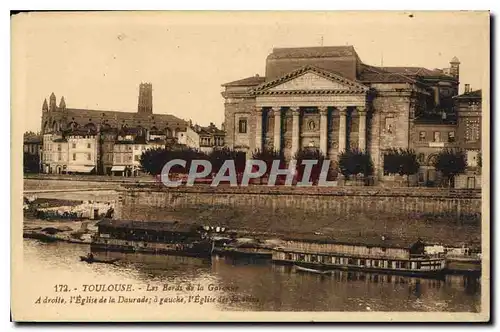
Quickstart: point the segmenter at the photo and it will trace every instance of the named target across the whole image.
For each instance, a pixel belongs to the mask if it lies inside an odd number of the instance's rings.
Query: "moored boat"
[[[253,248],[239,247],[227,246],[225,247],[214,247],[213,253],[218,255],[231,257],[238,258],[240,257],[243,258],[272,259],[272,250],[263,248]]]
[[[98,263],[113,264],[119,260],[118,258],[110,259],[101,259],[93,257],[85,256],[80,256],[80,260],[89,263]]]
[[[407,247],[392,246],[387,243],[373,244],[360,244],[342,243],[327,239],[303,239],[285,239],[283,246],[273,249],[272,259],[274,263],[298,265],[302,268],[317,270],[337,269],[396,274],[424,277],[437,277],[443,275],[446,267],[445,257],[442,253],[430,254],[425,252],[424,245],[420,240]]]
[[[331,274],[331,271],[329,270],[314,269],[305,267],[298,265],[294,265],[294,270],[297,272],[305,272],[319,274]]]
[[[200,225],[185,223],[165,221],[145,221],[104,219],[97,223],[98,231],[92,240],[91,247],[91,252],[107,251],[159,254],[167,254],[184,256],[207,257],[211,255],[212,247],[212,243],[208,236],[208,232]]]

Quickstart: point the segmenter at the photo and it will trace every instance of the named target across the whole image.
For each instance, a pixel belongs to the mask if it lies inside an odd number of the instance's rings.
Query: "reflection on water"
[[[105,253],[98,253],[97,256],[121,258],[115,265],[101,264],[89,264],[80,262],[78,257],[88,252],[89,246],[63,243],[46,244],[31,240],[24,240],[24,273],[31,274],[30,278],[49,278],[53,280],[73,279],[85,282],[122,282],[155,285],[161,289],[165,284],[174,285],[181,283],[190,284],[200,288],[196,295],[206,296],[203,310],[213,311],[230,310],[259,311],[433,311],[478,312],[480,308],[480,285],[478,280],[462,276],[448,276],[443,280],[414,278],[389,275],[381,275],[358,272],[337,271],[331,275],[320,275],[294,272],[290,267],[273,265],[266,261],[233,260],[220,257],[209,259],[169,256],[159,256],[139,254]],[[210,302],[210,297],[222,297],[228,301]],[[183,289],[175,294],[187,295]]]

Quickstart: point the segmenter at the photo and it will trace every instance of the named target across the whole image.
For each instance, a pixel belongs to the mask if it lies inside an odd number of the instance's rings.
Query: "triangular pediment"
[[[300,92],[329,91],[333,92],[337,91],[341,91],[345,93],[361,93],[366,91],[369,89],[362,84],[345,78],[339,75],[320,69],[313,67],[307,66],[295,71],[294,71],[275,80],[261,84],[261,85],[255,88],[254,92],[258,94]]]

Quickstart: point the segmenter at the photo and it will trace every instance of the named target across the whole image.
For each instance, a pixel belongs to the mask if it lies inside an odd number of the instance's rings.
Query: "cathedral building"
[[[45,173],[65,174],[80,173],[105,174],[109,175],[113,174],[113,167],[123,166],[121,161],[116,165],[116,144],[122,134],[132,131],[139,131],[143,136],[148,138],[147,147],[161,145],[155,138],[162,137],[164,142],[176,141],[184,142],[189,133],[194,132],[189,126],[188,122],[169,114],[154,114],[152,100],[152,85],[148,83],[141,83],[139,89],[138,108],[137,112],[126,112],[80,109],[68,108],[63,96],[60,100],[58,107],[56,103],[56,97],[53,92],[49,99],[49,103],[45,100],[42,107],[42,120],[41,124],[43,140],[42,145],[41,171]],[[133,156],[128,166],[134,166],[129,173],[137,175],[137,156]],[[126,148],[132,147],[134,152],[139,149],[139,145],[132,145]],[[141,146],[141,151],[147,150]]]
[[[435,151],[418,151],[429,147],[429,138],[455,144],[457,132],[457,116],[454,105],[459,89],[459,61],[455,56],[450,62],[448,68],[430,69],[419,67],[386,67],[374,66],[363,63],[353,46],[335,46],[331,47],[275,48],[266,60],[265,77],[257,75],[224,84],[222,95],[225,100],[225,145],[246,152],[250,158],[254,151],[265,148],[282,151],[289,160],[300,150],[311,148],[318,149],[329,159],[335,163],[340,152],[350,148],[363,150],[370,154],[374,164],[376,179],[383,179],[383,155],[389,148],[412,148],[423,154],[422,158],[427,162],[429,155]],[[444,128],[434,130],[436,124]]]
[[[169,114],[153,114],[152,84],[148,83],[141,83],[139,89],[138,107],[137,112],[105,111],[99,110],[67,108],[65,98],[61,97],[58,107],[56,101],[56,97],[54,93],[50,94],[49,103],[45,100],[42,107],[42,115],[41,128],[43,134],[62,132],[73,129],[80,129],[103,130],[111,128],[125,128],[135,127],[148,129],[152,132],[159,132],[163,133],[169,137],[177,137],[179,132],[185,131],[188,124],[186,121]]]

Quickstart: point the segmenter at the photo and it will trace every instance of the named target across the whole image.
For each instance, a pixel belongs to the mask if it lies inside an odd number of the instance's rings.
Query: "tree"
[[[280,160],[279,167],[280,169],[286,167],[286,163],[283,151],[277,151],[271,148],[265,148],[261,150],[259,149],[255,150],[252,156],[252,160],[260,160],[266,163],[266,171],[263,175],[269,176],[272,166],[274,160]]]
[[[452,181],[456,175],[464,173],[467,164],[465,154],[462,150],[458,149],[443,149],[437,156],[434,161],[434,166],[447,180],[448,186],[451,186]]]
[[[384,174],[388,174],[390,175],[397,174],[399,173],[400,165],[400,158],[399,150],[395,148],[391,148],[384,153],[384,160],[383,166]]]
[[[398,174],[402,176],[405,175],[407,176],[408,187],[409,185],[409,176],[417,173],[420,167],[415,151],[412,149],[394,148],[389,150],[384,153],[384,173],[391,174]]]
[[[309,181],[316,183],[318,182],[321,172],[322,167],[325,157],[321,152],[321,151],[317,149],[306,148],[299,151],[295,154],[296,166],[296,178],[302,180],[305,168],[305,165],[301,164],[305,160],[314,160],[318,162],[312,166],[310,177],[309,179],[304,179],[306,182]]]
[[[366,153],[357,149],[351,149],[342,152],[339,156],[339,164],[340,172],[347,178],[351,175],[355,175],[362,174],[366,176],[372,175],[373,171],[373,163],[369,154]]]
[[[223,147],[221,148],[217,148],[213,149],[211,153],[208,155],[208,159],[211,163],[212,167],[212,173],[217,173],[223,165],[225,161],[229,160],[233,160],[235,164],[235,168],[237,173],[241,173],[244,171],[246,163],[246,156],[245,152],[234,150],[227,147]]]
[[[40,170],[40,160],[39,155],[27,153],[28,152],[24,152],[23,157],[23,169],[24,173],[38,173]]]
[[[150,174],[155,175],[161,174],[161,171],[167,162],[177,159],[186,160],[186,166],[174,165],[170,170],[171,173],[177,173],[184,174],[188,173],[191,165],[191,162],[196,159],[207,159],[207,155],[197,150],[184,146],[176,145],[174,146],[170,146],[166,148],[160,148],[148,150],[141,155],[140,162],[143,169]]]
[[[420,167],[420,163],[418,161],[417,155],[413,149],[400,149],[399,152],[400,166],[398,174],[407,176],[407,182],[409,187],[409,176],[418,173]]]

